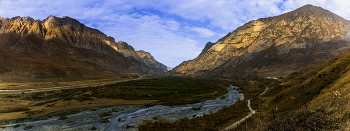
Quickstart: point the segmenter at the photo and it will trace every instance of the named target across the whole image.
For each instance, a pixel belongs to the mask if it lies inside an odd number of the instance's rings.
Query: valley
[[[55,89],[50,91],[36,92],[20,94],[17,92],[14,94],[1,94],[1,121],[2,125],[12,121],[33,121],[33,122],[58,116],[49,114],[57,114],[57,112],[64,112],[59,116],[64,117],[70,115],[69,110],[80,112],[92,109],[94,107],[104,110],[106,106],[127,105],[131,105],[140,106],[145,105],[149,106],[156,105],[175,105],[200,102],[208,99],[212,99],[226,93],[226,85],[230,82],[223,80],[214,80],[187,78],[139,78],[120,81],[114,84],[102,85],[85,87],[73,88]],[[200,92],[194,92],[194,90],[200,90]],[[65,116],[65,112],[69,111]],[[10,126],[5,129],[11,128]]]
[[[42,20],[35,20],[30,17],[0,18],[0,130],[8,131],[27,130],[88,130],[129,131],[133,130],[146,131],[216,131],[220,130],[235,131],[243,130],[247,131],[314,130],[350,130],[350,21],[322,8],[309,4],[277,16],[253,20],[228,33],[216,42],[208,42],[198,56],[191,60],[184,61],[172,69],[157,61],[149,52],[136,49],[124,41],[118,41],[98,30],[87,26],[76,19],[67,16],[59,17],[51,15]],[[166,52],[160,49],[157,53]]]

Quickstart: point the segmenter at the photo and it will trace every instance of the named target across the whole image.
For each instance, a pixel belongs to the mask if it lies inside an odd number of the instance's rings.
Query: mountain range
[[[350,96],[350,84],[349,80],[350,76],[350,50],[340,54],[335,57],[319,63],[310,66],[294,72],[281,80],[282,82],[276,88],[272,87],[268,92],[267,97],[272,97],[271,101],[267,103],[273,109],[281,115],[286,117],[280,117],[274,121],[270,122],[272,123],[269,130],[307,130],[314,129],[319,130],[332,129],[349,130],[350,128],[349,102]]]
[[[206,77],[209,78],[221,78],[252,79],[260,77],[277,78],[284,77],[295,71],[316,63],[320,62],[333,57],[345,51],[350,48],[350,21],[346,20],[331,12],[322,8],[310,5],[306,5],[298,9],[278,16],[254,20],[247,23],[226,35],[215,43],[208,42],[202,52],[195,59],[183,62],[172,70],[168,75],[181,76]]]
[[[178,76],[241,80],[249,80],[244,81],[261,89],[267,87],[263,95],[257,96],[251,100],[260,102],[259,112],[261,112],[259,118],[255,115],[256,120],[254,125],[259,125],[267,130],[318,130],[331,129],[336,130],[339,126],[343,129],[350,129],[349,101],[350,97],[350,21],[320,7],[310,5],[306,5],[293,11],[278,16],[253,20],[236,29],[214,43],[208,42],[200,54],[192,60],[184,61],[172,70],[154,59],[151,54],[142,50],[138,51],[124,41],[118,41],[96,29],[88,27],[73,18],[49,16],[43,20],[35,20],[29,17],[0,18],[0,81],[18,81],[22,82],[56,78],[65,80],[76,79],[91,79],[127,75]],[[265,104],[264,111],[261,103]],[[251,126],[252,130],[258,129]]]
[[[203,50],[195,59],[191,60],[185,61],[170,71],[167,75],[212,78],[219,78],[239,80],[249,80],[254,86],[254,82],[262,82],[266,88],[266,94],[255,99],[259,99],[259,109],[260,115],[253,116],[252,120],[246,120],[250,123],[241,129],[250,130],[270,130],[274,131],[283,130],[350,130],[349,100],[350,96],[350,84],[349,80],[350,76],[350,21],[343,18],[323,8],[311,5],[306,5],[293,11],[278,16],[260,19],[251,21],[231,32],[214,43],[208,42]],[[274,79],[272,83],[269,79]]]
[[[122,74],[164,75],[167,70],[167,67],[155,60],[150,53],[143,51],[136,51],[133,47],[122,41],[116,42],[114,38],[108,36],[96,29],[90,28],[72,18],[68,17],[59,18],[54,16],[49,16],[43,20],[34,20],[33,18],[27,17],[0,18],[0,75],[4,80],[17,79],[25,79],[50,78],[89,77],[104,76]]]

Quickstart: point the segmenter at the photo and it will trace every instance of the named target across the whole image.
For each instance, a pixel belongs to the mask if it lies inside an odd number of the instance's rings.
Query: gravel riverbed
[[[63,130],[65,131],[88,130],[127,131],[137,130],[139,123],[143,120],[166,119],[171,122],[184,117],[191,118],[197,117],[216,112],[224,106],[232,105],[237,101],[244,98],[243,94],[239,92],[238,87],[234,86],[228,86],[228,93],[213,100],[208,100],[203,102],[191,104],[173,106],[159,105],[148,107],[141,105],[121,105],[102,107],[96,107],[56,112],[40,117],[17,120],[11,120],[4,126],[7,128],[0,128],[0,130],[9,131],[28,130],[26,131],[49,130]],[[61,115],[63,114],[71,114],[69,115]]]

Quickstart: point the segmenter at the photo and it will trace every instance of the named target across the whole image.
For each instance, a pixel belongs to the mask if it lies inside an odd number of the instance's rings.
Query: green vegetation
[[[126,129],[133,128],[134,128],[134,126],[128,125],[126,125]]]
[[[187,118],[183,118],[171,123],[165,120],[157,120],[153,122],[151,121],[142,121],[139,130],[142,131],[161,131],[165,130],[170,131],[179,131],[177,130],[186,131],[215,131],[223,128],[244,117],[249,114],[250,110],[248,109],[246,100],[241,100],[230,106],[226,106],[222,109],[215,113],[210,114],[206,114],[201,117],[196,117],[191,119]],[[239,86],[241,90],[245,95],[245,99],[251,99],[251,106],[254,110],[258,108],[258,104],[260,103],[259,98],[257,97],[260,93],[264,91],[265,85],[256,83],[252,84],[249,82],[239,81],[241,82],[234,82],[234,86],[235,85]],[[199,109],[194,107],[193,110]]]
[[[193,107],[190,109],[195,110],[201,110],[201,107]]]
[[[69,115],[76,114],[82,112],[82,110],[80,109],[75,109],[71,110],[63,111],[56,113],[51,114],[54,116],[58,116],[59,117],[64,118]]]
[[[138,129],[141,131],[160,131],[164,130],[171,131],[179,131],[177,130],[186,131],[206,131],[217,130],[217,127],[227,122],[232,119],[237,120],[243,117],[249,113],[249,110],[247,106],[247,102],[245,101],[239,101],[236,103],[228,107],[227,106],[220,110],[216,113],[208,114],[206,114],[202,117],[198,117],[190,119],[188,118],[183,118],[178,120],[173,123],[170,123],[165,120],[156,120],[155,122],[149,121],[142,121],[141,123],[141,127]]]
[[[321,63],[313,65],[293,73],[290,75],[282,79],[283,83],[277,85],[271,86],[263,98],[267,100],[263,105],[266,105],[263,110],[258,110],[263,114],[255,115],[239,126],[234,130],[242,130],[255,131],[256,129],[263,130],[269,130],[273,131],[278,130],[348,130],[350,117],[348,102],[349,104],[349,95],[344,95],[349,93],[348,85],[350,76],[349,73],[350,52],[346,52],[339,56]]]
[[[159,78],[152,78],[137,80],[128,81],[99,87],[91,87],[72,89],[65,89],[58,93],[52,92],[46,95],[43,93],[32,93],[34,94],[24,99],[33,100],[46,100],[50,99],[49,103],[52,102],[54,102],[60,99],[67,100],[76,100],[80,102],[87,101],[94,101],[93,97],[98,98],[120,99],[129,100],[160,100],[159,104],[165,104],[169,105],[180,104],[194,103],[206,100],[215,98],[226,93],[227,93],[226,87],[230,84],[230,81],[225,80],[211,79],[189,78],[179,77],[163,77]],[[39,105],[45,104],[49,102],[47,102],[36,104]]]
[[[99,113],[99,118],[102,118],[107,116],[111,116],[111,113],[109,112],[103,112]]]
[[[17,124],[13,126],[12,127],[16,128],[22,125]]]
[[[57,120],[65,120],[69,118],[65,116],[64,116],[61,117]]]
[[[226,93],[227,93],[227,86],[232,83],[228,80],[227,80],[192,78],[178,77],[146,77],[145,79],[141,79],[123,82],[104,86],[79,88],[65,89],[42,92],[30,93],[22,95],[17,94],[9,95],[3,95],[2,98],[6,100],[13,101],[10,106],[0,108],[0,113],[23,112],[24,110],[24,114],[20,115],[7,116],[7,119],[13,119],[33,117],[41,116],[50,113],[47,118],[57,117],[60,118],[68,117],[68,115],[78,113],[82,111],[82,108],[97,106],[108,106],[109,103],[104,102],[102,103],[98,101],[109,101],[109,99],[114,99],[110,105],[121,102],[127,104],[128,101],[123,100],[134,100],[132,102],[149,104],[149,106],[158,104],[171,105],[194,103],[210,99],[214,99]],[[79,104],[72,106],[70,102],[76,103],[77,100]],[[119,112],[119,109],[112,109],[112,112]],[[25,104],[30,101],[33,105],[29,106]],[[64,104],[64,109],[58,106]],[[95,110],[90,108],[89,108],[89,110]]]
[[[29,110],[28,107],[18,106],[14,107],[6,107],[0,108],[0,113],[5,113],[16,112],[20,112]]]
[[[272,131],[289,130],[315,130],[334,129],[338,129],[338,127],[334,127],[333,123],[336,121],[327,116],[328,114],[322,109],[318,110],[312,112],[310,111],[305,111],[294,114],[290,114],[280,119],[271,122],[268,126],[268,130]]]
[[[25,130],[33,128],[35,126],[27,126],[23,129]]]
[[[294,112],[296,111],[291,111],[290,113],[282,115],[278,115],[275,119],[271,116],[267,116],[263,115],[261,118],[258,114],[254,115],[245,122],[241,124],[236,128],[233,130],[239,130],[256,131],[257,129],[260,131],[280,131],[282,130],[287,131],[308,130],[306,131],[313,130],[311,131],[328,130],[339,130],[340,128],[339,121],[345,120],[350,118],[348,117],[344,119],[334,119],[329,116],[330,114],[325,111],[326,110],[319,108],[321,109],[311,111],[309,110],[305,110]]]
[[[97,89],[96,92],[92,94],[92,96],[100,98],[120,99],[131,100],[160,100],[160,104],[177,104],[194,103],[210,99],[213,99],[223,94],[227,93],[226,87],[227,87],[230,81],[211,79],[185,78],[177,77],[165,77],[163,78],[157,78],[138,80],[120,83],[115,84],[102,87]]]

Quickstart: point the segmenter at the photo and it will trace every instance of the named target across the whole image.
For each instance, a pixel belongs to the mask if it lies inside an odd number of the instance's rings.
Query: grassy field
[[[26,80],[15,82],[4,82],[0,80],[0,88],[1,90],[26,89],[30,89],[43,88],[52,87],[69,86],[97,83],[115,81],[119,81],[128,80],[133,78],[137,78],[140,76],[117,76],[114,78],[93,78],[86,80],[78,80],[80,79],[74,80],[66,80],[66,81],[59,79],[50,79],[53,81],[44,81],[30,82],[26,82]]]
[[[165,121],[167,120],[146,121],[142,121],[139,130],[142,131],[165,131],[163,130],[172,131],[176,131],[180,130],[185,131],[214,131],[221,130],[225,128],[235,122],[246,116],[250,111],[247,106],[247,99],[251,99],[251,107],[255,110],[259,109],[260,98],[257,96],[261,93],[266,89],[265,85],[268,83],[275,83],[268,80],[266,81],[257,82],[245,81],[231,81],[232,84],[238,86],[245,97],[245,100],[241,100],[230,106],[226,106],[222,109],[215,113],[205,115],[201,117],[197,117],[192,119],[187,118],[183,118],[176,121],[172,123]]]
[[[266,130],[276,131],[283,130],[350,130],[350,115],[349,108],[350,110],[349,102],[350,94],[349,96],[350,89],[349,74],[350,52],[348,51],[334,58],[312,66],[303,69],[293,73],[280,81],[284,82],[269,88],[268,92],[264,95],[263,110],[261,110],[261,116],[254,116],[245,123],[239,126],[236,130],[249,130],[247,131]]]
[[[230,83],[231,82],[223,80],[207,79],[188,78],[170,77],[165,77],[161,78],[145,79],[143,80],[131,81],[105,86],[102,88],[98,88],[91,96],[99,98],[119,99],[132,100],[138,99],[141,100],[159,100],[159,104],[177,104],[194,103],[210,99],[213,99],[223,94],[227,93],[227,88]]]
[[[160,78],[150,78],[138,80],[135,80],[97,87],[92,87],[69,89],[65,89],[53,91],[33,93],[27,94],[1,95],[0,100],[0,120],[16,119],[42,116],[52,112],[74,109],[81,108],[105,106],[123,104],[137,104],[150,105],[163,104],[172,105],[189,103],[193,103],[215,98],[226,93],[227,93],[226,87],[230,84],[230,81],[224,80],[206,79],[171,77],[164,77]]]

